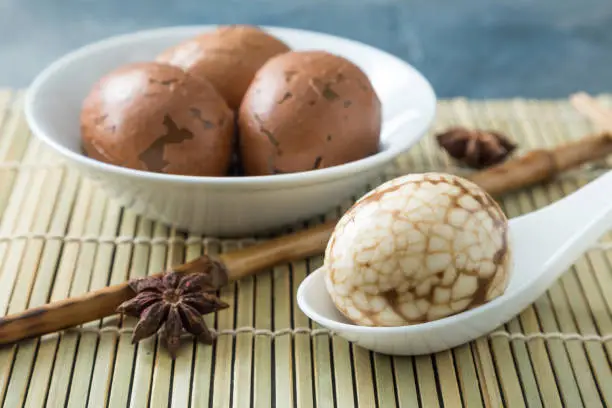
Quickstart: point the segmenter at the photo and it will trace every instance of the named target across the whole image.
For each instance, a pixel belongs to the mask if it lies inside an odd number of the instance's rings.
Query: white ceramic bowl
[[[410,65],[382,51],[357,42],[324,34],[284,28],[262,27],[283,40],[295,50],[322,49],[348,58],[362,68],[369,77],[382,102],[384,122],[402,113],[412,112],[413,116],[399,131],[382,140],[380,152],[367,158],[336,167],[291,174],[251,177],[195,177],[152,173],[114,166],[91,159],[81,153],[79,119],[81,102],[98,79],[111,70],[126,63],[153,59],[161,50],[217,26],[196,26],[156,29],[115,37],[83,47],[63,57],[46,68],[34,81],[26,94],[25,113],[33,133],[87,176],[99,182],[112,198],[140,214],[187,231],[220,236],[235,236],[275,229],[328,211],[353,194],[379,174],[399,154],[407,150],[424,135],[435,114],[436,97],[428,81]]]

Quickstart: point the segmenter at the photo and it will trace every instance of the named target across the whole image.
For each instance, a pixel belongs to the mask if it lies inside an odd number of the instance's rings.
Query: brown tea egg
[[[225,99],[232,109],[238,109],[244,94],[258,69],[270,58],[278,54],[291,50],[285,43],[258,27],[246,25],[231,25],[220,27],[213,31],[205,33],[185,41],[163,52],[157,57],[157,61],[177,66],[194,75],[202,76],[210,80]]]
[[[141,62],[119,67],[101,78],[93,87],[83,102],[80,119],[83,147],[88,156],[104,162],[133,169],[172,174],[200,176],[224,176],[228,172],[232,150],[232,143],[234,127],[234,114],[209,81],[186,73],[177,67],[153,62]]]
[[[272,58],[260,69],[246,93],[239,112],[240,146],[243,165],[247,175],[263,175],[306,171],[339,165],[358,160],[378,152],[381,126],[381,103],[367,76],[360,68],[345,58],[323,51],[293,51]]]
[[[447,174],[427,173],[400,177],[383,184],[362,197],[339,221],[327,245],[324,262],[326,288],[339,311],[356,324],[366,326],[401,326],[433,321],[479,306],[499,296],[505,291],[511,268],[511,255],[508,232],[508,220],[496,202],[476,184],[462,178]]]

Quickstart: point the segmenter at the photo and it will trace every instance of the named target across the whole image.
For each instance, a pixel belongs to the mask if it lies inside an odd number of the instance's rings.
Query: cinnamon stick
[[[584,137],[574,141],[568,142],[553,149],[539,149],[531,151],[521,157],[509,160],[503,163],[482,171],[466,176],[492,195],[496,196],[529,186],[550,180],[562,172],[579,166],[586,163],[602,159],[612,153],[612,133],[604,133],[603,134]]]
[[[473,174],[467,177],[494,196],[549,180],[561,172],[588,162],[601,159],[612,153],[612,134],[606,133],[601,135],[587,137],[562,145],[550,150],[540,149],[532,151],[521,157],[509,160],[504,163]],[[114,314],[120,304],[135,295],[126,282],[76,297],[33,308],[20,313],[0,318],[0,344],[5,344],[69,328]],[[283,236],[239,250],[219,255],[219,260],[228,268],[230,280],[236,280],[281,263],[304,258],[324,252],[329,238],[335,225],[335,221],[325,223],[309,229]],[[191,262],[173,268],[173,270],[188,273],[197,269],[206,258],[199,258]]]
[[[274,266],[284,262],[303,259],[310,256],[321,254],[325,249],[337,221],[329,221],[314,227],[267,241],[236,251],[221,254],[220,258],[229,271],[230,280],[236,280],[254,273]]]
[[[115,314],[118,305],[136,295],[126,282],[116,285],[110,286],[75,297],[32,308],[20,313],[0,318],[0,345],[12,343],[20,340],[58,331]],[[219,259],[227,269],[231,281],[281,263],[300,259],[317,254],[324,250],[336,222],[328,222],[312,228],[276,238],[241,250],[220,254]],[[203,257],[172,268],[176,272],[188,273],[200,270],[203,262],[208,262],[208,258]]]

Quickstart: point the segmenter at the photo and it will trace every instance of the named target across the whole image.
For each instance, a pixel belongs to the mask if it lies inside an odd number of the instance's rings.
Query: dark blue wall
[[[145,28],[185,24],[245,23],[294,27],[321,31],[351,38],[376,46],[395,54],[413,64],[429,78],[440,97],[563,97],[577,89],[595,93],[612,91],[612,0],[543,0],[539,1],[433,0],[243,0],[209,1],[187,0],[174,1],[130,0],[0,0],[0,86],[24,87],[49,62],[75,47],[112,35]]]

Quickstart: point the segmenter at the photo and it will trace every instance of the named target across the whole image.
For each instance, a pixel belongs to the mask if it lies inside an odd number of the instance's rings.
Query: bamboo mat
[[[500,407],[612,407],[612,238],[606,235],[536,302],[509,323],[473,343],[432,355],[402,358],[375,354],[350,344],[309,321],[298,309],[294,295],[301,280],[323,262],[320,256],[277,267],[224,288],[220,296],[232,307],[206,319],[220,335],[214,347],[187,342],[174,363],[152,337],[134,347],[129,340],[135,319],[114,316],[67,331],[0,349],[0,401],[3,407],[168,407],[294,407]],[[223,251],[251,243],[253,239],[233,241],[186,235],[117,207],[97,187],[66,166],[30,135],[21,110],[21,94],[0,89],[0,316],[153,272],[208,252]],[[498,129],[514,137],[523,151],[536,146],[549,146],[596,130],[564,101],[535,101],[525,100],[471,101],[457,99],[440,101],[437,120],[428,137],[389,168],[388,176],[427,170],[459,171],[438,151],[430,134],[454,124]],[[534,210],[562,197],[609,167],[608,162],[568,174],[556,182],[505,196],[502,205],[510,217]],[[612,98],[602,97],[609,105]]]

